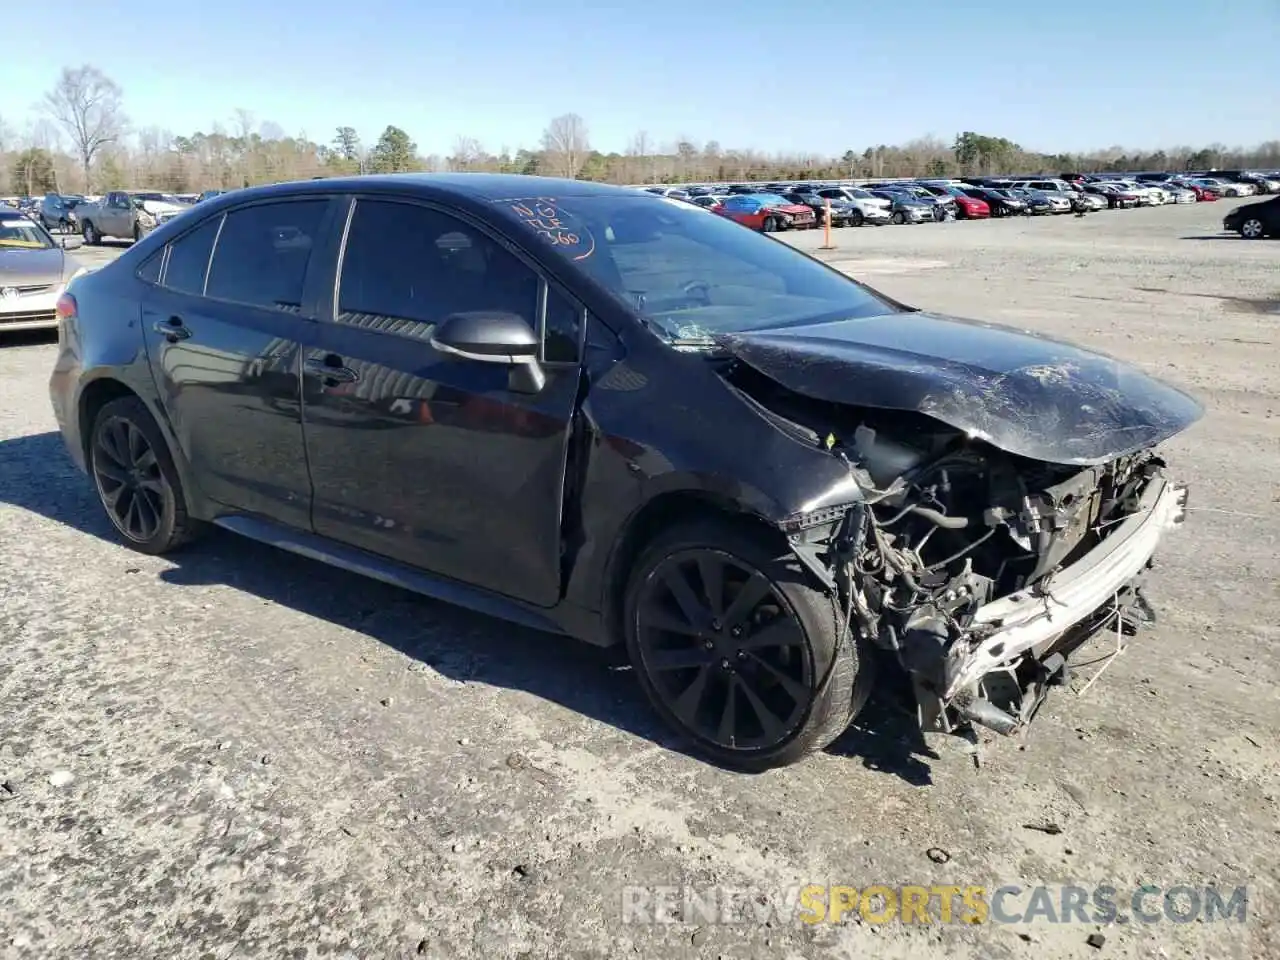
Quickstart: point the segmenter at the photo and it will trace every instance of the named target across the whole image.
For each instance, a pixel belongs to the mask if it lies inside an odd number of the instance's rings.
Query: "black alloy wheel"
[[[125,397],[107,403],[96,416],[89,446],[90,469],[102,504],[113,525],[132,547],[146,553],[164,553],[192,538],[200,526],[188,516],[180,481],[164,439],[145,405],[137,397]]]
[[[833,601],[758,539],[729,524],[705,521],[663,535],[639,558],[627,596],[627,643],[636,672],[655,707],[676,730],[691,738],[700,750],[727,765],[745,769],[760,769],[793,761],[828,744],[844,730],[867,696],[867,669],[860,670],[857,643],[850,637],[838,644]]]

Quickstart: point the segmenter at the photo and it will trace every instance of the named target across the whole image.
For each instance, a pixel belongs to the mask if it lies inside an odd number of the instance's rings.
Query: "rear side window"
[[[171,243],[168,261],[164,276],[164,286],[178,292],[199,296],[203,294],[206,271],[222,217],[213,217],[200,226]]]
[[[138,269],[137,276],[144,281],[155,284],[160,283],[161,268],[163,264],[164,247],[146,260]]]
[[[227,214],[217,243],[205,290],[207,296],[268,309],[296,312],[301,309],[306,271],[328,203],[324,198],[261,204],[231,211]]]

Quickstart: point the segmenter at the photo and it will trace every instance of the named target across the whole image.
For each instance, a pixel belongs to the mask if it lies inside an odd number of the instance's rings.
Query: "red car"
[[[941,184],[923,183],[923,188],[938,197],[950,197],[955,201],[957,219],[974,219],[989,218],[991,214],[991,208],[987,202],[966,193],[960,188],[952,184]]]
[[[1207,202],[1219,200],[1219,194],[1213,190],[1209,188],[1193,182],[1183,182],[1176,185],[1191,190],[1196,194],[1197,201],[1202,202]]]
[[[985,201],[969,196],[957,191],[954,195],[957,205],[957,214],[960,219],[977,219],[990,217],[991,211],[989,204]]]
[[[715,213],[755,230],[767,233],[791,229],[809,229],[816,225],[816,215],[809,206],[793,203],[782,197],[770,194],[745,194],[726,197],[724,201],[710,210]]]

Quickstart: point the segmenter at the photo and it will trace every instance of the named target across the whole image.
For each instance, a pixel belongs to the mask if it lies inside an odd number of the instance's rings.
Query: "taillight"
[[[75,318],[78,316],[78,305],[74,296],[69,293],[63,293],[59,297],[55,305],[55,314],[59,321]]]

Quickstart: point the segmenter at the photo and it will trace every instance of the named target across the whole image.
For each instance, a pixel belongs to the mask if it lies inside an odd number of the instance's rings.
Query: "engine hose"
[[[908,511],[946,529],[955,530],[963,529],[969,526],[970,520],[966,517],[951,517],[931,508],[917,505],[909,506]]]

